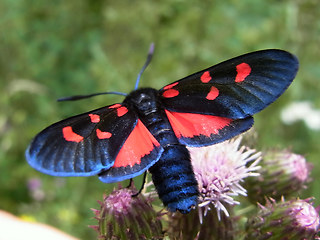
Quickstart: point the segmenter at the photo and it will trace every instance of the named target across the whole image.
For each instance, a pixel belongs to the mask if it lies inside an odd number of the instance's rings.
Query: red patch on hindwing
[[[79,143],[80,142],[83,140],[83,137],[73,132],[72,128],[71,126],[67,126],[62,129],[63,136],[66,141],[77,142]]]
[[[117,112],[117,116],[120,117],[124,115],[128,112],[128,109],[124,106],[123,106],[120,104],[115,104],[108,107],[111,108],[116,108]]]
[[[130,134],[122,147],[119,152],[114,163],[113,168],[124,167],[132,167],[136,164],[141,164],[141,160],[144,156],[149,154],[154,148],[160,146],[158,142],[145,126],[139,119],[137,124]]]
[[[96,133],[98,138],[101,139],[107,139],[111,137],[113,135],[109,132],[104,132],[98,129],[96,129]]]
[[[213,78],[210,76],[210,72],[209,71],[205,71],[200,78],[201,82],[206,83],[207,83]]]
[[[219,134],[220,130],[228,126],[232,121],[232,119],[216,116],[206,115],[202,114],[186,113],[170,112],[172,111],[165,110],[166,114],[173,129],[175,134],[178,138],[185,137],[191,138],[195,136],[204,135],[209,137],[213,134]]]
[[[95,114],[89,114],[89,116],[91,120],[92,123],[96,123],[100,122],[100,116]]]
[[[235,82],[240,82],[244,81],[247,76],[251,73],[251,67],[246,63],[241,63],[236,66],[237,76],[236,74]]]
[[[162,93],[163,97],[167,98],[171,98],[179,95],[179,91],[174,89],[169,89],[167,90]]]
[[[216,87],[212,86],[209,92],[206,97],[207,100],[213,100],[217,98],[219,94],[219,91]]]

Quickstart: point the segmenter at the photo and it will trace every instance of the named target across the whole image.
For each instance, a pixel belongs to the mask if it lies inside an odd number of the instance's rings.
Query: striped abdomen
[[[192,207],[197,205],[198,191],[198,186],[193,171],[190,158],[190,154],[184,145],[170,145],[165,148],[161,157],[157,163],[148,170],[152,173],[152,178],[157,191],[160,198],[170,211],[174,211],[178,210],[183,213],[188,213]]]

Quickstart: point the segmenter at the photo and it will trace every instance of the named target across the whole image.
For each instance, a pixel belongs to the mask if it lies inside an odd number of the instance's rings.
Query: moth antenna
[[[92,97],[100,95],[109,94],[121,95],[122,96],[127,96],[127,94],[126,93],[111,91],[113,92],[104,92],[91,94],[85,95],[78,95],[66,97],[64,97],[57,99],[58,102],[67,101],[74,101]],[[147,58],[141,70],[140,71],[136,80],[135,89],[135,91],[138,87],[140,80],[142,74],[150,63],[151,62],[154,51],[154,43],[151,43],[149,49],[148,53]]]
[[[63,101],[72,101],[79,100],[92,97],[99,95],[112,94],[124,96],[128,96],[127,95],[126,93],[111,91],[113,92],[103,92],[91,94],[85,95],[78,95],[66,97],[63,97],[56,100],[60,102]]]
[[[151,62],[154,51],[154,43],[151,43],[149,49],[148,53],[147,58],[141,70],[140,71],[136,80],[135,89],[134,87],[135,91],[138,87],[140,80],[142,74],[147,67],[150,63]]]

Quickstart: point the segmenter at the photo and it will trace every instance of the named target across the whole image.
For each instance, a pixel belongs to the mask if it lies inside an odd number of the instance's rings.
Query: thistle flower
[[[256,150],[250,149],[244,146],[240,147],[241,137],[211,146],[200,148],[188,148],[190,152],[195,175],[198,182],[200,195],[198,208],[200,220],[202,223],[202,219],[213,206],[216,210],[218,219],[221,220],[221,211],[227,216],[229,216],[228,207],[239,204],[240,203],[232,198],[239,195],[246,196],[246,189],[241,186],[244,179],[250,176],[259,176],[256,172],[260,167],[257,165],[260,159],[260,152],[256,152]]]
[[[314,239],[320,228],[320,222],[319,215],[316,209],[312,206],[311,199],[303,200],[298,199],[285,202],[283,198],[280,203],[276,203],[276,201],[272,199],[267,201],[266,206],[259,205],[259,210],[257,215],[249,219],[247,223],[247,234],[246,239],[248,240],[255,239],[253,240],[268,239],[288,239],[293,240],[310,239]]]
[[[258,170],[260,176],[256,178],[246,179],[245,185],[248,190],[248,197],[250,201],[256,203],[256,202],[265,203],[265,197],[271,197],[277,200],[281,199],[282,196],[286,197],[296,193],[300,190],[305,188],[306,183],[310,180],[309,177],[311,165],[307,163],[305,158],[300,155],[292,153],[287,150],[280,151],[271,151],[264,153],[261,163],[261,169]]]
[[[156,213],[150,204],[151,200],[146,198],[141,194],[135,197],[131,196],[137,192],[132,190],[134,189],[124,188],[115,190],[109,195],[104,197],[103,202],[99,202],[101,206],[101,210],[93,210],[99,223],[98,226],[90,226],[99,232],[99,240],[114,239],[162,239],[162,225]]]

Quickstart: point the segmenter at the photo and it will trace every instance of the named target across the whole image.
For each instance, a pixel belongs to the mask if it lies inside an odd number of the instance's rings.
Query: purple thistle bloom
[[[303,183],[307,182],[311,168],[311,165],[307,163],[305,158],[302,155],[294,154],[288,151],[287,151],[283,153],[283,158],[288,160],[283,162],[284,168],[288,169],[287,170],[287,173],[292,175],[292,178],[296,179],[302,183]]]
[[[42,187],[42,183],[40,179],[38,178],[30,178],[32,179],[28,179],[27,185],[29,190],[32,191],[34,191]]]
[[[310,204],[308,200],[302,201],[304,200],[299,200],[295,202],[294,202],[291,210],[294,215],[295,213],[295,216],[297,227],[304,229],[305,231],[309,231],[315,233],[319,231],[320,225],[320,221],[318,211]]]
[[[199,190],[200,194],[198,207],[200,220],[202,222],[203,215],[205,216],[212,205],[217,211],[217,215],[220,220],[222,211],[226,216],[230,216],[226,207],[239,204],[240,203],[232,198],[239,195],[246,196],[247,190],[240,185],[246,177],[260,175],[256,172],[260,167],[256,165],[259,164],[261,153],[253,149],[250,149],[244,146],[240,147],[241,137],[239,137],[228,141],[208,147],[198,148],[188,148],[190,152],[195,175],[199,185]]]
[[[41,201],[44,200],[45,196],[45,194],[42,188],[42,181],[40,179],[36,178],[30,178],[32,179],[28,179],[27,185],[29,192],[29,193],[33,200],[37,201]]]
[[[119,217],[119,215],[127,215],[132,207],[133,200],[132,195],[133,194],[132,190],[131,190],[124,188],[125,189],[116,190],[112,192],[109,196],[105,196],[104,198],[103,207],[107,209],[110,213],[114,214],[115,217]]]

